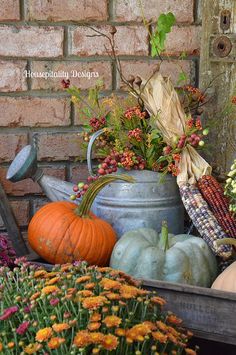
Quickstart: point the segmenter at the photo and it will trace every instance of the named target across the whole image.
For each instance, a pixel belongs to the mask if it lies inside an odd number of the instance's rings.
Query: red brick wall
[[[118,77],[115,65],[105,51],[103,38],[90,38],[86,36],[93,32],[83,25],[90,23],[107,32],[111,23],[117,26],[117,33],[115,37],[117,50],[126,76],[130,74],[146,76],[151,72],[156,62],[149,57],[150,51],[147,33],[143,26],[137,0],[2,0],[0,8],[0,179],[10,199],[19,224],[25,229],[34,211],[45,199],[39,187],[30,180],[13,184],[7,181],[5,177],[8,165],[20,148],[27,144],[35,132],[39,132],[39,164],[44,168],[46,173],[65,179],[72,180],[84,179],[86,175],[86,166],[75,163],[75,158],[81,155],[80,143],[77,136],[81,121],[77,116],[72,104],[60,85],[61,79],[24,78],[22,74],[25,69],[36,72],[49,70],[58,71],[97,71],[104,82],[106,93],[123,90],[123,86]],[[196,82],[198,64],[200,27],[197,15],[197,0],[146,0],[142,0],[147,19],[156,18],[161,12],[172,11],[177,19],[177,24],[168,38],[166,49],[170,59],[163,62],[161,69],[165,75],[170,74],[175,82],[181,67],[187,72],[192,83]],[[85,90],[98,79],[85,79],[71,78],[71,82]],[[184,51],[188,56],[182,61],[177,58]]]

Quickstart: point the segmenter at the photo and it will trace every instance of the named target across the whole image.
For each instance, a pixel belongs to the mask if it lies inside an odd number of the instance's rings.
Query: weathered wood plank
[[[166,309],[170,310],[182,318],[185,326],[194,332],[194,335],[201,338],[213,340],[236,345],[236,324],[235,320],[236,308],[236,293],[230,293],[204,288],[170,283],[166,282],[151,280],[143,280],[143,287],[152,290],[156,290],[158,294],[167,300],[167,304]]]
[[[235,143],[236,133],[236,123],[235,111],[231,113],[226,112],[226,105],[230,102],[230,98],[235,95],[236,83],[236,0],[202,0],[202,34],[201,45],[200,68],[200,88],[205,89],[211,83],[207,92],[210,99],[206,107],[208,112],[208,116],[212,118],[211,124],[213,124],[211,131],[210,140],[212,156],[211,157],[211,163],[217,166],[219,170],[223,173],[227,172],[232,162],[236,157],[236,147]],[[230,14],[229,21],[229,28],[227,28],[227,23],[228,19],[227,14]]]
[[[13,214],[8,200],[4,190],[1,184],[0,182],[0,214],[4,223],[9,236],[12,242],[14,248],[18,257],[28,253],[28,251],[22,236],[16,222],[15,218]]]

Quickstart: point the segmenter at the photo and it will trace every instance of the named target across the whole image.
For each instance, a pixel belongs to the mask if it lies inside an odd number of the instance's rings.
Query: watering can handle
[[[105,129],[101,129],[97,131],[90,137],[90,138],[87,150],[87,163],[89,174],[94,177],[95,176],[93,171],[92,162],[92,151],[93,145],[96,139],[105,132]]]

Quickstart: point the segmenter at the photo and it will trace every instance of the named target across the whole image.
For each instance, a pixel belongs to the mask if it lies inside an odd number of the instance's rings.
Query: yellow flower
[[[50,327],[45,327],[47,328],[40,329],[36,334],[36,335],[35,339],[40,342],[46,341],[47,340],[51,337],[53,332],[52,333],[52,328]]]
[[[75,283],[83,283],[90,280],[91,278],[91,276],[87,275],[83,276],[82,276],[76,279]]]
[[[161,332],[159,331],[155,331],[157,332],[152,332],[152,334],[153,338],[161,343],[166,343],[167,339],[167,336]]]
[[[108,334],[104,336],[102,341],[102,345],[105,349],[110,351],[116,349],[118,345],[119,344],[118,339],[117,337],[111,334]]]
[[[10,349],[14,348],[15,344],[14,342],[9,342],[7,345],[9,349]]]
[[[39,278],[44,277],[47,273],[47,271],[45,270],[37,270],[36,272],[35,270],[34,277],[35,278]]]
[[[34,300],[38,298],[41,294],[40,292],[37,292],[33,294],[30,298],[30,300]]]
[[[60,277],[58,276],[56,277],[55,277],[46,282],[46,285],[52,285],[56,283],[60,280]]]
[[[96,322],[101,320],[101,314],[100,314],[96,312],[92,314],[90,318],[90,322]]]
[[[56,286],[52,285],[53,286],[47,286],[42,289],[42,293],[45,294],[50,294],[56,292],[60,291],[58,290],[60,289]]]
[[[30,344],[23,349],[26,354],[33,354],[37,352],[37,351],[41,349],[42,345],[41,347],[41,344],[36,343],[32,343]]]
[[[105,290],[118,289],[119,289],[121,285],[120,282],[107,278],[103,278],[100,282],[100,284]]]
[[[160,304],[158,305],[162,306],[166,304],[166,302],[163,298],[156,296],[151,298],[151,302],[155,304]]]
[[[95,348],[92,350],[92,354],[99,354],[100,350],[99,348]]]
[[[89,323],[87,328],[91,331],[97,330],[101,327],[101,323],[99,322],[93,322]]]
[[[65,323],[55,323],[57,324],[53,324],[52,327],[54,331],[58,333],[68,329],[70,328],[69,324]]]
[[[104,303],[108,300],[103,296],[92,296],[94,297],[89,297],[83,300],[82,304],[84,308],[89,309],[95,309],[99,307],[104,305]]]
[[[51,315],[50,318],[52,321],[56,320],[57,316],[55,315]]]
[[[75,337],[74,340],[73,344],[74,343],[78,348],[82,348],[90,344],[89,332],[87,330],[83,330],[78,332],[77,333]]]
[[[115,327],[119,326],[122,320],[122,319],[114,315],[110,315],[112,316],[106,316],[103,321],[108,328],[113,327]]]
[[[51,349],[55,349],[59,348],[61,344],[65,342],[65,338],[54,337],[52,338],[51,338],[47,345],[49,345],[47,346]]]

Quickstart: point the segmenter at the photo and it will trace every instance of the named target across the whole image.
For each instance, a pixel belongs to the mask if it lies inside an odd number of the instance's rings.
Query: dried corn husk
[[[171,146],[174,144],[174,140],[176,136],[178,137],[184,134],[184,130],[186,125],[185,114],[184,110],[180,102],[178,95],[173,86],[169,78],[165,78],[158,72],[148,81],[143,80],[140,87],[141,97],[144,102],[146,108],[150,114],[157,117],[156,122],[158,128],[161,132],[166,143]],[[180,173],[177,177],[177,182],[179,186],[187,183],[194,184],[203,175],[211,175],[211,167],[198,153],[192,146],[188,145],[183,150],[181,156],[181,160],[179,165]]]

